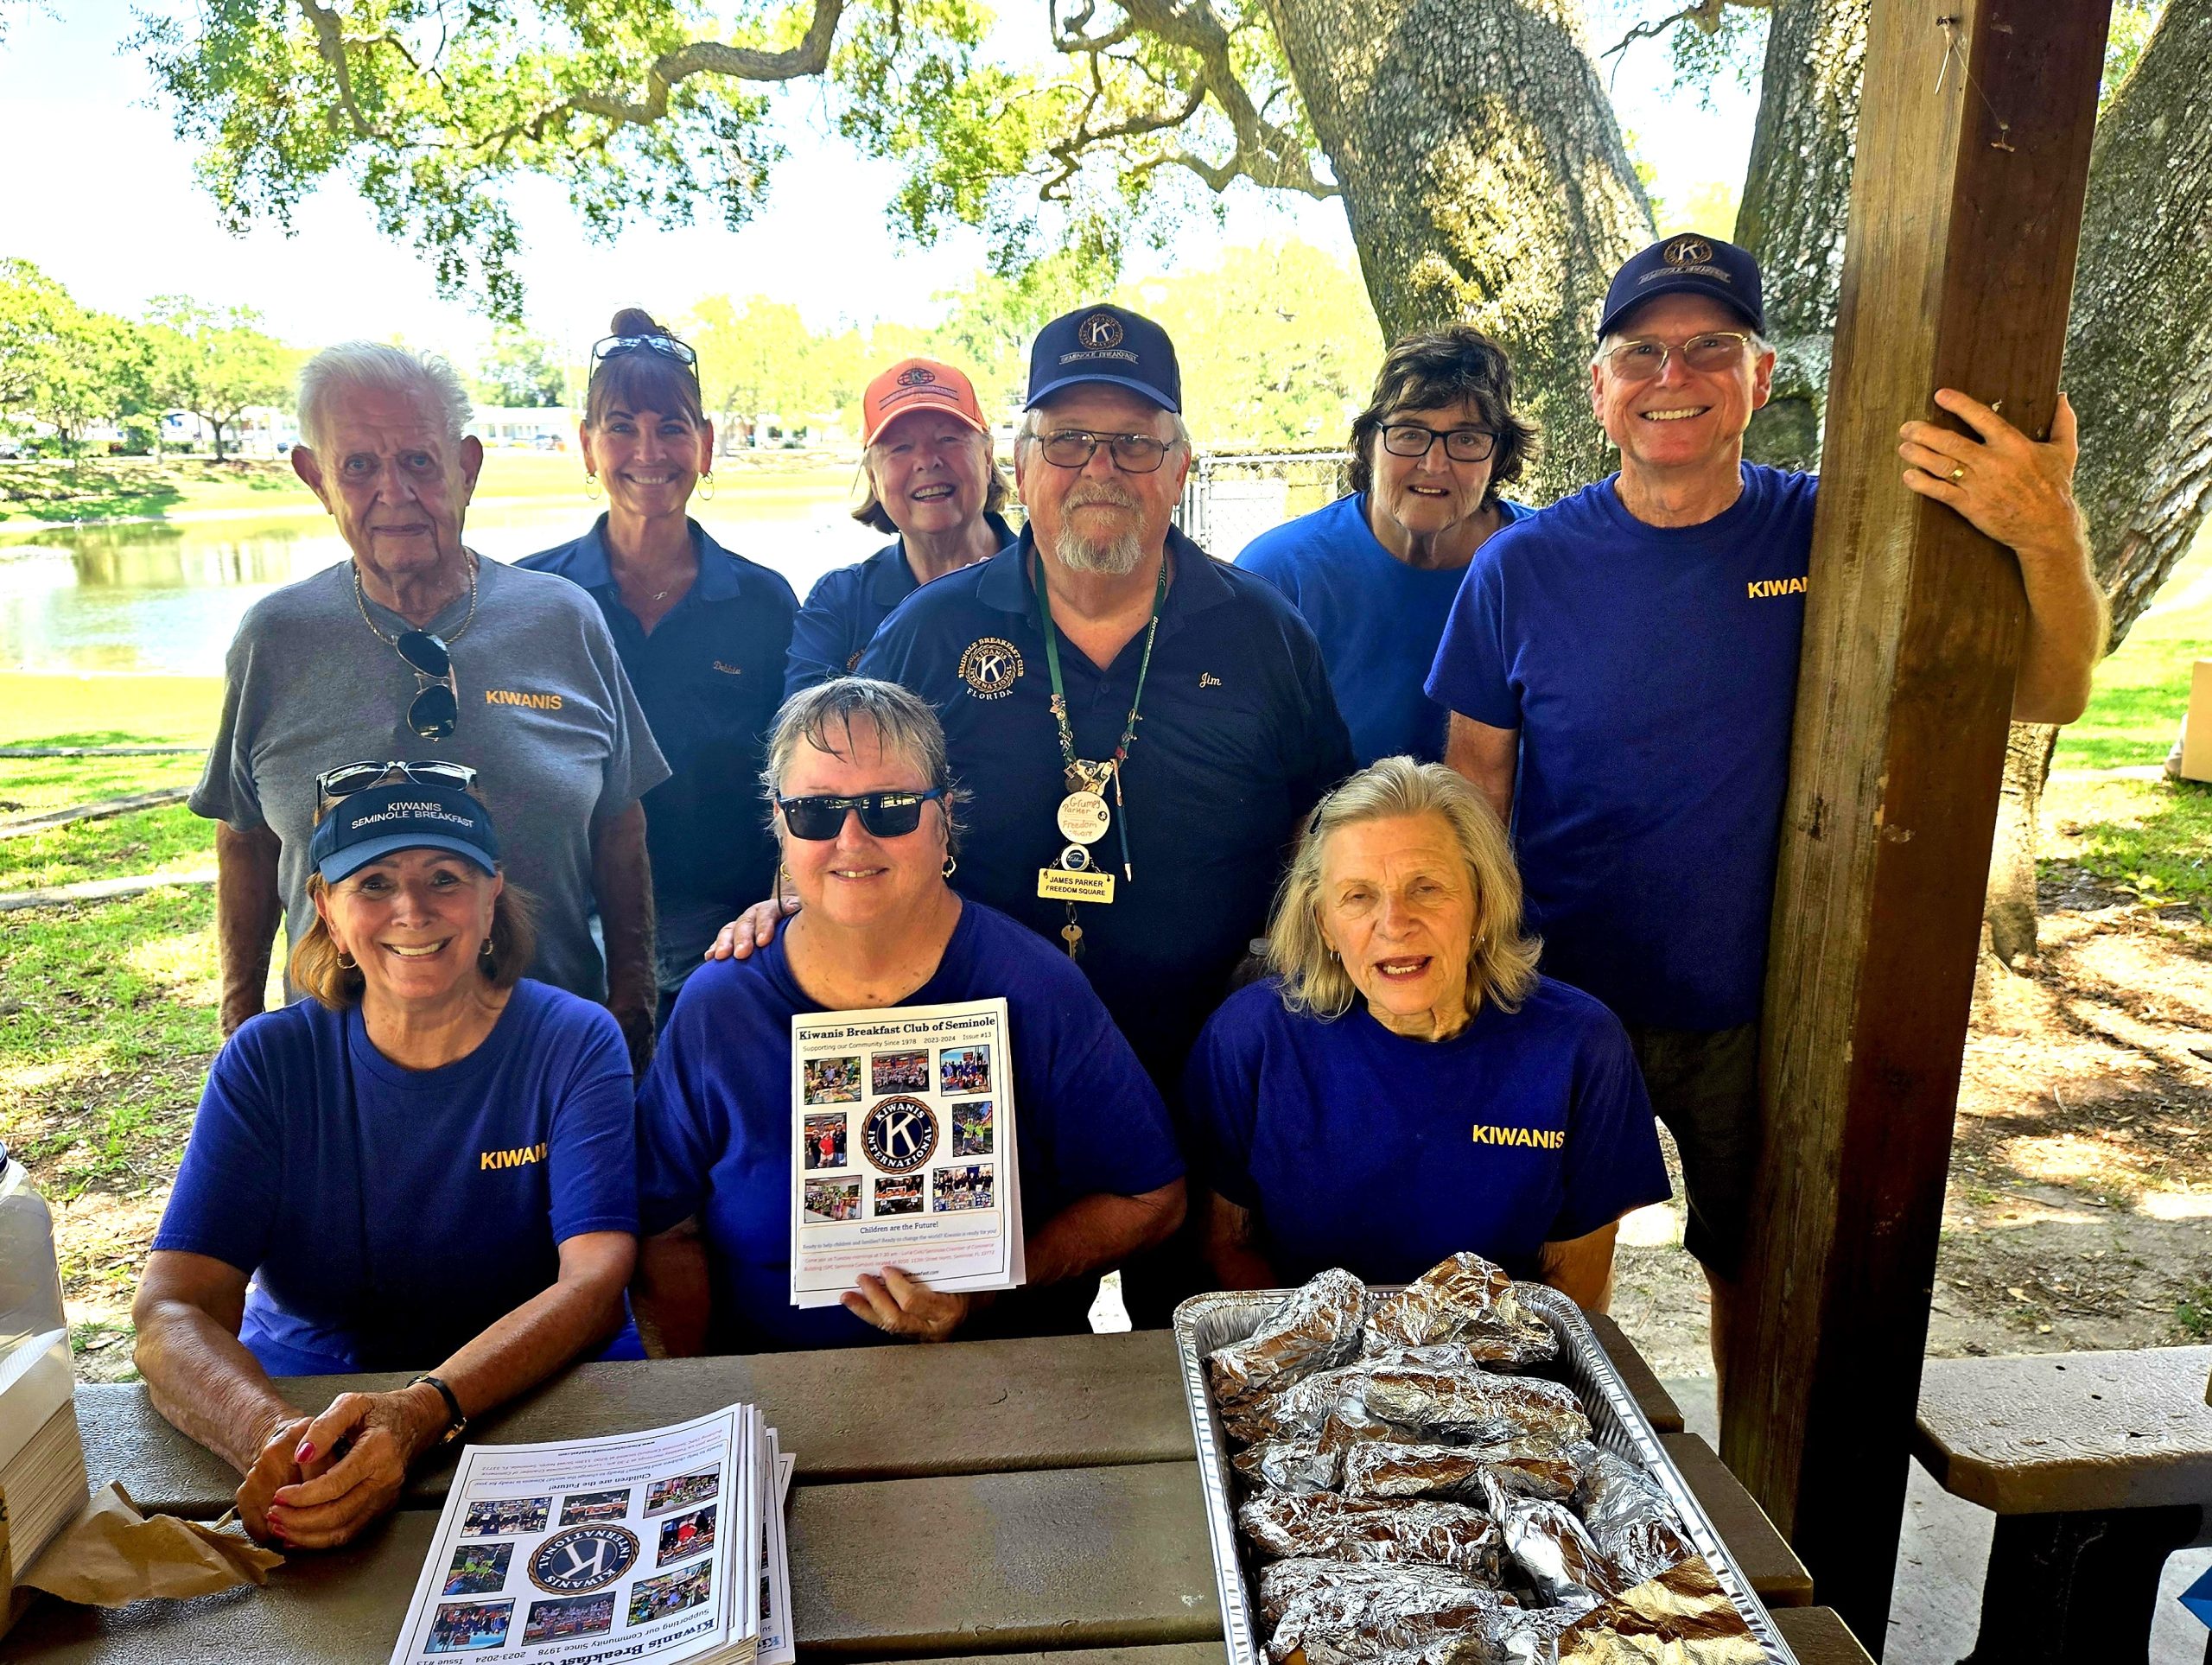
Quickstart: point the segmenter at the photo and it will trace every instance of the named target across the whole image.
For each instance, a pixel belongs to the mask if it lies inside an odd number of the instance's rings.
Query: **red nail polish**
[[[311,1461],[315,1458],[315,1452],[314,1446],[303,1440],[296,1450],[296,1461],[303,1462]]]

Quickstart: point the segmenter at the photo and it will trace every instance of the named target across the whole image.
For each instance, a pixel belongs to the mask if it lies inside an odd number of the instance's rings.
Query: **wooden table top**
[[[955,1665],[972,1655],[1053,1665],[1219,1665],[1220,1615],[1191,1432],[1168,1335],[1152,1333],[584,1366],[477,1425],[491,1442],[541,1440],[664,1425],[745,1398],[759,1404],[798,1460],[790,1534],[795,1635],[809,1657],[857,1661],[928,1658]],[[398,1511],[346,1551],[294,1556],[260,1591],[247,1587],[188,1603],[146,1602],[109,1613],[41,1598],[0,1643],[0,1658],[124,1665],[268,1659],[384,1665],[416,1580],[451,1475],[448,1462],[416,1475]],[[236,1477],[163,1423],[136,1386],[80,1388],[78,1402],[92,1484],[119,1478],[148,1509],[209,1518],[227,1508]],[[1859,1665],[1866,1657],[1836,1622],[1809,1618],[1810,1580],[1754,1504],[1694,1435],[1664,1434],[1665,1443],[1765,1600],[1799,1607],[1784,1630],[1805,1665]],[[385,1377],[301,1382],[296,1402],[315,1409],[342,1389],[389,1386]]]

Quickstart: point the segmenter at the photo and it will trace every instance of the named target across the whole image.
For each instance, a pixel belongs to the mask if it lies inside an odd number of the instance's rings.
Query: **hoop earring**
[[[709,471],[701,475],[697,495],[703,500],[709,501],[713,500],[715,494],[712,472]]]
[[[941,871],[941,877],[948,879],[956,872],[957,866],[957,858],[949,855]]]
[[[597,500],[601,494],[596,473],[593,471],[588,471],[585,479],[584,493],[589,500]]]
[[[358,963],[342,950],[338,953],[337,963],[341,969],[350,970],[358,969]]]
[[[480,957],[487,960],[494,959],[494,948],[492,937],[487,936],[484,940],[480,949]]]

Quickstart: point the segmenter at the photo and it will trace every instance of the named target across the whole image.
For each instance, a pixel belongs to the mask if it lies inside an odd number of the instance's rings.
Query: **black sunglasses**
[[[317,776],[318,817],[327,811],[331,805],[348,797],[372,788],[397,774],[415,785],[456,790],[474,793],[478,782],[477,772],[469,766],[449,762],[365,759],[340,766]]]
[[[442,639],[422,631],[411,630],[401,633],[393,642],[394,648],[422,680],[406,717],[409,727],[421,738],[437,741],[452,735],[457,724],[458,705],[453,682],[450,654]]]
[[[841,832],[848,811],[857,811],[862,828],[874,838],[893,838],[912,834],[919,825],[924,804],[946,797],[946,788],[935,787],[923,791],[888,791],[849,797],[820,795],[776,798],[791,834],[804,841],[821,842],[835,839]]]

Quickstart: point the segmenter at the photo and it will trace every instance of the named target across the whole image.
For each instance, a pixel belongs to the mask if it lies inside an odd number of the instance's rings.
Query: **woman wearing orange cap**
[[[785,695],[849,672],[883,620],[912,591],[936,577],[985,559],[1014,541],[1014,534],[999,513],[1009,494],[996,465],[990,433],[970,381],[959,370],[941,362],[914,357],[890,366],[870,382],[863,398],[865,501],[853,512],[854,518],[898,537],[866,561],[825,574],[817,583],[794,623],[785,686]]]

